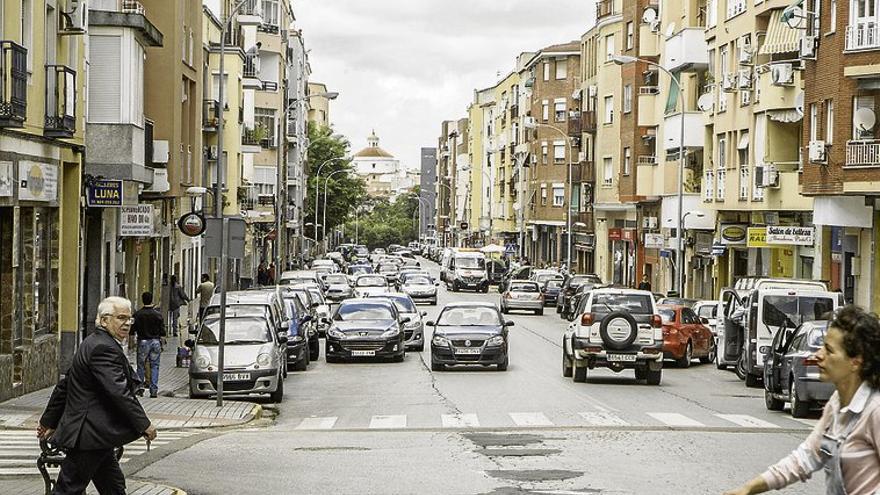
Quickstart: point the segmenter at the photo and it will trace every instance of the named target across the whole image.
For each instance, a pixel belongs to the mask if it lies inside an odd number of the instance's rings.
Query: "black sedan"
[[[448,365],[497,365],[498,371],[506,371],[509,363],[508,350],[508,327],[513,326],[513,321],[504,321],[500,312],[495,305],[488,303],[461,302],[449,304],[443,308],[436,322],[428,321],[426,325],[434,328],[431,344],[431,371],[441,371]]]
[[[545,305],[550,305],[555,306],[557,303],[559,294],[564,283],[562,279],[553,278],[544,282],[540,291],[544,294],[544,301]]]
[[[355,358],[389,358],[397,362],[403,361],[405,354],[405,338],[404,325],[409,321],[409,317],[401,317],[396,307],[391,301],[375,298],[369,299],[351,299],[342,301],[333,316],[331,326],[326,332],[325,353],[326,361],[330,363]]]

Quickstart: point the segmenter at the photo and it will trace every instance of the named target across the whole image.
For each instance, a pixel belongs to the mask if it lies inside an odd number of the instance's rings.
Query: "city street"
[[[695,363],[689,370],[665,366],[661,387],[636,382],[631,372],[591,371],[586,385],[561,377],[561,337],[565,324],[550,307],[543,316],[512,314],[510,370],[501,373],[489,367],[430,372],[430,351],[408,353],[404,363],[374,362],[326,364],[323,358],[303,373],[291,373],[285,382],[286,394],[274,426],[254,427],[213,437],[173,454],[138,472],[137,476],[180,487],[191,494],[252,493],[423,493],[427,494],[606,493],[711,494],[735,486],[793,450],[807,434],[814,420],[793,420],[787,411],[775,413],[765,410],[761,389],[748,389],[731,373]],[[489,294],[453,293],[442,290],[438,307],[422,306],[431,320],[447,302],[459,300],[499,301],[494,287]],[[789,493],[822,493],[821,479],[790,489]],[[424,261],[435,273],[438,266]]]

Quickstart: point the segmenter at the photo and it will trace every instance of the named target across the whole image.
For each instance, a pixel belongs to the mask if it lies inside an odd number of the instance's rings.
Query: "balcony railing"
[[[22,127],[26,118],[27,102],[27,49],[11,41],[0,41],[0,79],[0,127]]]
[[[859,141],[848,141],[846,151],[846,161],[845,166],[852,167],[875,167],[880,166],[880,140],[861,140]]]
[[[580,137],[582,133],[583,129],[581,119],[575,118],[570,118],[567,123],[568,136],[576,137]]]
[[[582,132],[585,132],[595,134],[597,129],[597,115],[595,110],[591,110],[582,112],[581,118],[581,122]]]
[[[261,133],[256,129],[244,128],[242,135],[242,139],[241,144],[244,146],[260,146],[260,142],[262,138]]]
[[[593,175],[594,171],[593,162],[589,161],[585,161],[578,164],[574,164],[572,168],[572,183],[591,182],[595,179]]]
[[[656,156],[650,155],[640,155],[637,159],[637,165],[657,165],[657,160]]]
[[[252,16],[262,16],[261,4],[261,0],[245,0],[239,11],[239,15]]]
[[[575,217],[577,223],[582,223],[586,225],[585,229],[589,231],[593,231],[593,212],[578,212]]]
[[[209,99],[205,99],[203,102],[203,131],[211,132],[216,131],[221,115],[219,102],[217,100]]]
[[[141,2],[137,0],[123,0],[122,5],[122,13],[145,15],[145,10]]]
[[[244,38],[243,31],[240,27],[231,29],[226,32],[225,41],[225,45],[228,47],[236,47],[243,48],[243,42]]]
[[[256,78],[259,71],[259,61],[258,59],[259,55],[255,53],[246,53],[244,62],[243,77],[246,78]]]
[[[848,26],[846,32],[846,50],[880,49],[880,22],[874,22],[872,23],[862,23]]]
[[[597,15],[597,19],[614,14],[614,8],[615,0],[601,0],[596,3]]]
[[[61,138],[71,138],[76,130],[76,72],[71,68],[61,65],[46,65],[46,109],[44,127],[44,135],[48,137]]]

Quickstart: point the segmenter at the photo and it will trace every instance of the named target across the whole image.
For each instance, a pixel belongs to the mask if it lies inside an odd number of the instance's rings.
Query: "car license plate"
[[[607,354],[607,361],[630,362],[635,362],[637,356],[634,354]]]
[[[375,356],[375,351],[373,350],[355,350],[351,351],[351,356],[354,357],[371,357]]]
[[[223,378],[224,381],[250,381],[250,373],[224,373]]]
[[[478,355],[481,353],[481,349],[477,348],[456,348],[455,351],[456,354],[469,355]]]

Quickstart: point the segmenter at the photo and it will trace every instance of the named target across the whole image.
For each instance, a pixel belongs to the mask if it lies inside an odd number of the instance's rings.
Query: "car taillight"
[[[660,316],[658,315],[652,315],[651,323],[652,327],[657,328],[662,327],[662,320]]]
[[[594,315],[591,313],[584,313],[581,317],[581,325],[584,326],[591,326],[593,323],[594,319]]]

